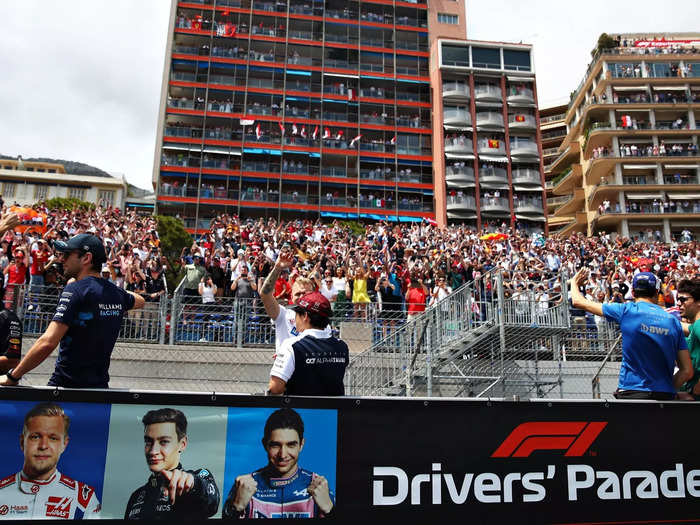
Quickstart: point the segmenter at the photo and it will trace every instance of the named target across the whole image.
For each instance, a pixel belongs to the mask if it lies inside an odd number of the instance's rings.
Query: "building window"
[[[100,190],[98,193],[98,205],[103,207],[114,206],[115,191],[111,190]]]
[[[482,68],[499,69],[501,68],[501,62],[500,49],[496,48],[485,48],[472,46],[472,67]]]
[[[447,24],[451,24],[455,25],[459,24],[459,16],[457,15],[448,14],[444,13],[438,13],[438,23]]]
[[[529,51],[509,50],[503,49],[504,69],[522,71],[531,71],[530,53]]]
[[[47,195],[48,186],[42,185],[36,185],[34,188],[34,196],[35,200],[40,201],[45,200]]]
[[[3,191],[2,196],[7,197],[14,198],[16,190],[16,183],[11,183],[7,182],[3,184]]]
[[[81,188],[72,187],[68,188],[68,198],[73,198],[81,200],[85,200],[85,192],[86,194],[85,188]]]
[[[446,66],[454,66],[469,67],[469,48],[464,46],[457,46],[442,44],[442,64]]]

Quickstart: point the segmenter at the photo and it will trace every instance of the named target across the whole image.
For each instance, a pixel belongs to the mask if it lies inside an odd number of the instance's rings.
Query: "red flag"
[[[323,137],[324,139],[329,138],[331,137],[331,133],[329,129],[329,128],[326,127],[324,130],[324,134]]]
[[[362,135],[360,134],[351,140],[349,147],[352,148],[356,142],[357,142],[361,139]]]
[[[261,138],[262,134],[260,123],[258,122],[257,126],[256,127],[256,138],[259,140]]]
[[[293,124],[292,127],[292,135],[297,135],[298,133],[298,129],[296,124]]]
[[[300,134],[302,138],[306,138],[307,135],[305,126],[302,126],[302,128]]]
[[[395,134],[394,137],[391,139],[390,143],[393,145],[395,145],[397,140],[397,138]]]
[[[284,125],[280,122],[278,124],[280,129],[281,135],[284,136],[285,134],[285,129]]]
[[[343,136],[343,130],[338,130],[338,131],[335,137],[336,140],[340,140]]]
[[[317,124],[313,132],[312,136],[313,140],[317,140],[316,139],[318,135],[319,127]]]

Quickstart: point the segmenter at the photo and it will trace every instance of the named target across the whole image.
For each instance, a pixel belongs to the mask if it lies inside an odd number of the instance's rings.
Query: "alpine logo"
[[[528,457],[534,452],[540,450],[566,450],[564,457],[580,457],[585,453],[607,424],[607,422],[597,422],[575,421],[573,422],[528,422],[518,425],[493,453],[490,457],[495,458],[515,457],[520,458]]]
[[[67,497],[50,496],[46,504],[46,516],[49,517],[68,519],[70,515],[70,510],[72,499]]]

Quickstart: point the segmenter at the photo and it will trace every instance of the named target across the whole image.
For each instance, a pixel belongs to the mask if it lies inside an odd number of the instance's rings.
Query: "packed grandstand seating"
[[[622,301],[631,299],[631,281],[634,273],[643,270],[654,271],[663,281],[658,302],[669,309],[676,306],[675,290],[679,279],[696,276],[700,259],[700,245],[689,232],[670,244],[661,243],[651,229],[631,239],[603,234],[588,238],[579,234],[567,238],[545,237],[541,234],[528,234],[492,223],[487,230],[477,232],[464,225],[453,225],[443,229],[429,223],[396,224],[379,222],[352,230],[350,225],[333,222],[254,220],[224,214],[212,219],[209,232],[196,238],[190,247],[184,249],[180,261],[169,262],[161,256],[155,219],[108,208],[85,211],[50,210],[35,205],[35,210],[47,215],[45,232],[32,228],[7,233],[0,242],[0,264],[6,276],[5,302],[10,305],[12,284],[29,283],[30,274],[43,274],[45,286],[61,286],[61,266],[51,260],[53,241],[84,232],[94,233],[104,240],[108,253],[108,263],[102,267],[103,275],[127,289],[145,294],[152,300],[164,293],[163,268],[172,262],[174,271],[187,264],[201,265],[217,291],[205,290],[219,302],[236,295],[230,284],[246,272],[258,289],[269,272],[280,248],[288,242],[297,252],[297,263],[288,275],[283,274],[275,293],[281,301],[289,300],[290,284],[299,276],[311,277],[336,306],[356,302],[385,302],[393,296],[401,304],[412,278],[426,286],[428,303],[495,268],[503,269],[506,295],[529,289],[545,303],[559,285],[553,277],[564,269],[570,276],[582,265],[590,269],[592,278],[587,291],[595,300]],[[384,276],[394,289],[381,289]],[[47,241],[46,251],[42,255],[41,237]]]

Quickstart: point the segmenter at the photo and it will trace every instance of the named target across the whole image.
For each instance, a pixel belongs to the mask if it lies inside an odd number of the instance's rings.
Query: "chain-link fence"
[[[369,303],[361,307],[348,302],[335,304],[331,325],[334,334],[347,342],[351,351],[351,364],[346,375],[347,392],[352,395],[542,397],[586,397],[606,395],[614,390],[619,369],[619,329],[608,322],[596,323],[594,318],[570,314],[564,276],[529,290],[512,291],[505,287],[500,271],[491,271],[418,314],[408,315],[394,304],[384,309],[380,303]],[[112,359],[112,387],[239,392],[263,392],[267,384],[275,340],[274,327],[259,298],[215,298],[214,302],[203,304],[201,296],[186,291],[182,282],[170,299],[165,297],[125,316]],[[28,345],[32,337],[42,334],[52,319],[61,288],[18,286],[7,296],[22,320]],[[39,370],[33,376],[40,385],[50,370]]]

